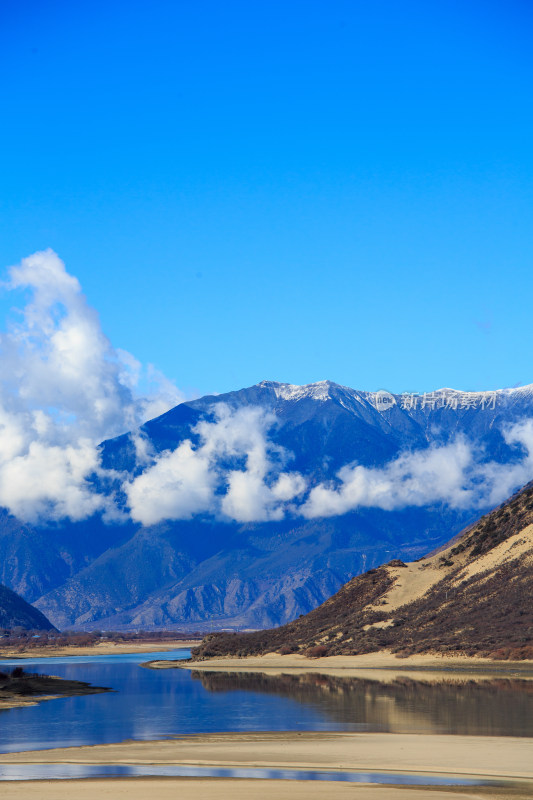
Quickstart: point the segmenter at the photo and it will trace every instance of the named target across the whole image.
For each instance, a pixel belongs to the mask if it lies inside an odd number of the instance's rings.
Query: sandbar
[[[424,775],[458,775],[468,778],[533,781],[533,738],[509,737],[333,732],[265,732],[261,733],[230,733],[191,735],[156,741],[128,741],[120,743],[0,754],[0,764],[168,764],[231,768],[245,767],[384,772]]]
[[[273,800],[344,800],[438,800],[531,800],[531,790],[527,787],[516,786],[503,789],[489,788],[443,788],[383,786],[328,782],[266,780],[228,779],[150,778],[146,779],[133,778],[127,779],[65,780],[55,781],[9,782],[2,784],[2,800],[70,800],[73,796],[80,800],[99,800],[106,797],[115,800],[145,800],[148,796],[161,800]]]
[[[401,659],[388,650],[382,652],[351,656],[340,655],[317,658],[309,658],[299,654],[283,655],[272,653],[259,656],[214,658],[197,661],[192,660],[180,661],[171,660],[146,662],[143,666],[158,669],[183,668],[199,671],[240,672],[263,672],[267,674],[281,674],[318,673],[349,677],[367,677],[387,682],[407,673],[412,679],[441,680],[453,676],[478,680],[502,677],[533,679],[533,661],[506,661],[456,655],[451,656],[440,654],[420,654]]]

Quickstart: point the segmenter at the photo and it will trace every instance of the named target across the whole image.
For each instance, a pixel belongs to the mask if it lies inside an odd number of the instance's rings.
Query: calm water
[[[187,649],[166,653],[47,659],[22,662],[25,670],[52,674],[113,688],[113,693],[59,699],[31,707],[0,712],[0,752],[114,742],[130,739],[155,739],[182,734],[235,731],[330,730],[413,732],[488,735],[533,736],[533,682],[519,679],[492,679],[487,681],[451,680],[439,684],[403,678],[387,684],[379,681],[331,677],[316,674],[271,676],[263,674],[207,673],[184,670],[153,670],[142,668],[138,664],[153,658],[187,658]],[[21,665],[21,660],[1,664]]]
[[[261,779],[276,780],[300,780],[333,781],[356,783],[438,786],[500,786],[507,785],[498,781],[488,780],[470,779],[459,776],[450,777],[370,772],[351,772],[283,769],[245,768],[217,768],[170,765],[99,765],[67,764],[51,764],[23,765],[0,765],[0,781],[31,780],[52,780],[112,777],[205,777]]]

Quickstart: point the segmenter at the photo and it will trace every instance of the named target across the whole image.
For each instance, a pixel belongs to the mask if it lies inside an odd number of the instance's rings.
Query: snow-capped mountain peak
[[[290,401],[300,400],[306,398],[312,399],[318,401],[324,401],[331,398],[335,388],[345,389],[333,382],[328,380],[324,380],[304,385],[299,385],[269,381],[264,381],[260,382],[259,386],[272,389],[278,399]],[[350,392],[354,390],[346,389]]]

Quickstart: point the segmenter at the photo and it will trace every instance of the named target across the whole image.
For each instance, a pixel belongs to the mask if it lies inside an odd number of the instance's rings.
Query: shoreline
[[[302,655],[282,655],[272,653],[260,656],[212,658],[200,661],[187,660],[183,661],[162,661],[154,660],[141,665],[145,667],[155,669],[168,669],[177,668],[195,671],[232,672],[262,672],[268,674],[280,674],[287,672],[292,674],[317,673],[350,677],[372,677],[385,681],[394,679],[395,675],[409,676],[427,680],[436,680],[455,676],[467,679],[483,679],[502,677],[533,679],[533,661],[498,661],[476,657],[421,654],[399,659],[388,651],[354,656],[333,656],[317,658],[308,658]]]
[[[59,699],[63,697],[72,696],[63,694],[61,695],[44,695],[37,697],[13,698],[0,699],[0,711],[33,706],[37,706],[42,702]]]
[[[359,797],[380,798],[442,797],[445,793],[466,797],[531,797],[533,789],[533,738],[375,733],[329,732],[264,732],[189,735],[156,741],[127,741],[120,743],[0,754],[0,768],[5,765],[159,765],[195,766],[218,769],[277,769],[369,773],[391,774],[391,784],[352,783],[328,781],[212,778],[130,778],[80,779],[68,782],[80,788],[100,783],[107,786],[109,794],[115,796],[115,786],[129,786],[134,798],[153,785],[165,783],[170,787],[191,787],[190,796],[173,789],[182,797],[194,797],[193,787],[212,785],[214,798],[235,797],[234,787],[252,786],[248,796],[271,798],[275,782],[283,791],[280,797],[304,797],[311,787],[316,796],[346,796],[347,791],[356,791]],[[466,786],[438,787],[429,783],[435,777],[497,782],[501,787]],[[394,784],[393,775],[403,775],[407,785],[410,777],[427,777],[428,783],[415,786]],[[50,797],[58,797],[57,790],[67,782],[61,780],[46,782],[39,780],[38,785],[50,787]],[[28,797],[27,791],[36,781],[19,781],[19,797]],[[2,783],[3,796],[10,783]],[[35,797],[40,794],[35,785]]]
[[[280,768],[284,769],[346,772],[372,772],[424,776],[453,776],[468,779],[533,781],[533,738],[508,736],[480,736],[414,733],[266,731],[257,732],[190,734],[157,740],[128,740],[117,743],[75,746],[0,754],[0,765],[46,764],[113,765],[158,765],[199,766],[211,768]]]
[[[189,640],[165,640],[165,642],[144,642],[140,643],[130,642],[109,642],[88,646],[51,646],[37,647],[21,653],[0,646],[0,660],[28,660],[46,658],[79,656],[96,655],[134,654],[138,653],[167,652],[182,648],[196,647],[202,640],[194,639]]]

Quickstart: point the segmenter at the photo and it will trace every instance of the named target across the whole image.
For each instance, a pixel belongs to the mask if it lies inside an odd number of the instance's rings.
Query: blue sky
[[[40,249],[52,247],[80,281],[113,344],[158,367],[188,393],[222,392],[267,379],[304,383],[327,378],[356,388],[422,391],[446,386],[475,390],[532,383],[533,69],[531,6],[523,2],[276,2],[164,2],[40,2],[3,0],[0,13],[1,106],[0,263],[7,266]],[[0,312],[5,316],[14,299],[6,292],[0,299]]]

